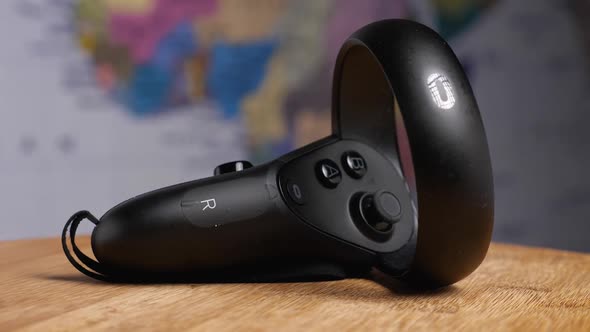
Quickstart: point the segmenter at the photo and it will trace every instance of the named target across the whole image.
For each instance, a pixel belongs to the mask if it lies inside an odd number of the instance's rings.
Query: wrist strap
[[[103,281],[114,282],[111,271],[103,265],[83,253],[78,247],[75,242],[76,231],[81,221],[86,219],[98,226],[99,220],[88,211],[79,211],[70,218],[65,225],[63,230],[61,240],[63,249],[66,256],[69,261],[77,270],[86,275],[95,279]],[[75,256],[82,264],[79,263],[72,255],[67,245],[67,235],[69,229],[71,244]]]

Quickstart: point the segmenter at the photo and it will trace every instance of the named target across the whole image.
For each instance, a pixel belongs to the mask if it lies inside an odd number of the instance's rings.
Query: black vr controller
[[[337,58],[333,85],[332,135],[256,168],[244,160],[218,166],[213,177],[167,187],[132,198],[111,209],[99,220],[84,210],[76,214],[67,223],[62,236],[64,250],[71,263],[83,273],[98,279],[110,281],[213,280],[274,280],[358,277],[374,268],[392,276],[420,286],[435,287],[451,284],[470,274],[485,257],[491,238],[493,222],[493,190],[491,164],[484,130],[473,92],[458,60],[445,41],[431,29],[411,21],[385,20],[367,25],[353,34],[344,44]],[[76,229],[83,218],[96,224],[92,237],[92,248],[97,261],[86,256],[76,246],[74,240]],[[78,263],[69,251],[66,239],[68,227],[71,233],[71,243]],[[402,158],[404,142],[409,143],[410,158]],[[415,193],[407,185],[415,182]]]

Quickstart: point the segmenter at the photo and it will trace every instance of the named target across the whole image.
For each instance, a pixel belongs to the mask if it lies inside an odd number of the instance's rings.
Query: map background
[[[293,146],[300,146],[329,133],[328,116],[332,61],[342,40],[357,27],[374,19],[399,16],[412,17],[444,33],[467,70],[479,103],[489,139],[494,168],[497,206],[494,240],[589,251],[590,181],[585,174],[590,165],[590,134],[586,128],[589,116],[588,88],[589,30],[586,23],[589,11],[583,1],[433,1],[397,2],[395,9],[363,12],[354,9],[354,2],[338,1],[338,12],[327,2],[313,2],[317,7],[303,14],[331,17],[303,27],[335,36],[323,43],[308,37],[309,33],[288,26],[297,26],[297,17],[285,21],[282,27],[292,34],[283,46],[288,52],[304,41],[312,52],[285,60],[282,78],[292,87],[279,108],[268,106],[259,112],[292,116],[290,124]],[[89,58],[80,49],[72,33],[71,1],[7,0],[0,3],[0,115],[0,197],[2,201],[0,239],[58,235],[68,215],[84,207],[99,216],[113,205],[136,194],[167,185],[210,175],[216,165],[228,160],[245,158],[260,162],[274,157],[281,150],[257,152],[255,148],[244,146],[245,137],[272,128],[275,120],[271,117],[265,129],[251,129],[241,117],[225,118],[213,100],[178,107],[159,116],[140,118],[132,116],[126,106],[106,96],[97,85]],[[458,24],[444,15],[454,3],[462,3],[466,13]],[[345,22],[331,27],[322,26],[321,22]],[[300,60],[321,53],[319,61]],[[272,95],[262,99],[272,101]]]

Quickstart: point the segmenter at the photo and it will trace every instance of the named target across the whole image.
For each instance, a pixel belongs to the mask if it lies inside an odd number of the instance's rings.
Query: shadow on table
[[[305,296],[323,296],[347,300],[382,301],[403,297],[428,298],[442,296],[454,295],[460,292],[460,288],[451,286],[435,289],[420,289],[414,288],[377,271],[372,271],[369,276],[346,279],[340,277],[326,276],[305,277],[276,280],[234,280],[222,279],[182,280],[159,282],[118,282],[114,283],[104,282],[90,278],[84,275],[68,274],[41,274],[34,277],[45,280],[78,283],[108,287],[114,284],[121,285],[187,285],[192,289],[210,285],[231,285],[240,284],[244,287],[255,287],[259,290],[267,284],[271,293],[276,294],[277,286],[280,287],[280,292]]]

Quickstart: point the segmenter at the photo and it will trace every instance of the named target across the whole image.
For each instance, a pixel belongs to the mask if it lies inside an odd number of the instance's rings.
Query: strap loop
[[[99,220],[88,211],[79,211],[70,218],[65,225],[63,230],[61,239],[64,252],[67,258],[72,265],[83,274],[98,280],[111,282],[113,281],[107,268],[106,268],[98,262],[84,254],[78,247],[75,242],[76,231],[81,221],[86,219],[98,226]],[[68,228],[70,233],[71,245],[75,255],[86,267],[79,263],[72,255],[67,246],[67,238]]]

